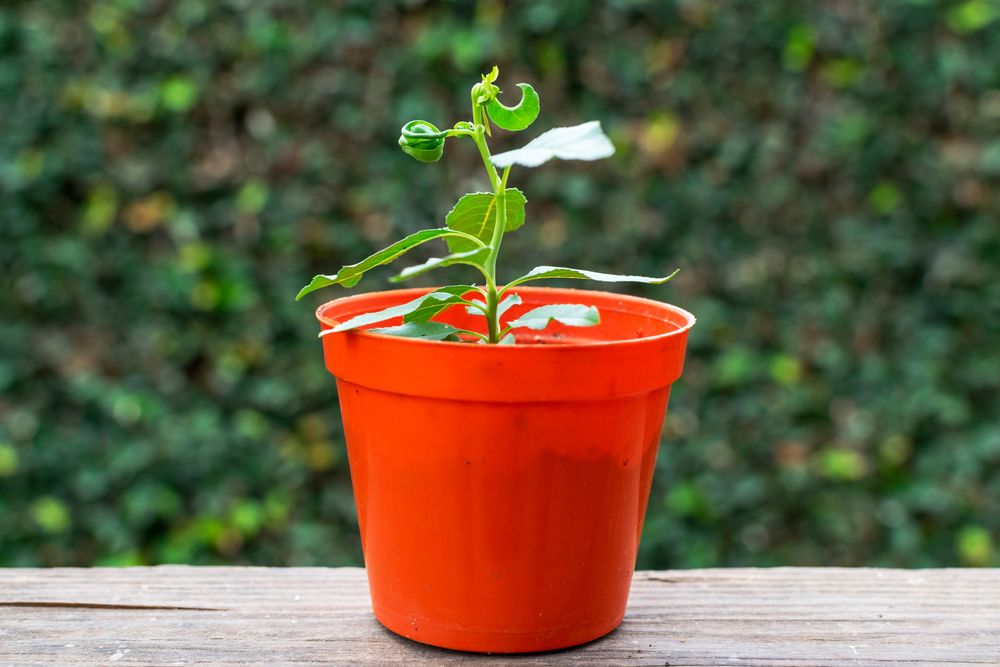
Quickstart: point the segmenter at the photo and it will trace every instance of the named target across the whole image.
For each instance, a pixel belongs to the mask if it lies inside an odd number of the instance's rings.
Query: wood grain
[[[1000,570],[910,570],[777,568],[642,572],[635,575],[628,613],[622,628],[603,639],[573,650],[515,657],[470,655],[431,648],[404,640],[383,629],[371,615],[364,570],[352,568],[222,568],[168,566],[151,568],[103,569],[0,570],[0,664],[113,664],[187,665],[196,664],[395,664],[732,666],[737,665],[1000,665]]]

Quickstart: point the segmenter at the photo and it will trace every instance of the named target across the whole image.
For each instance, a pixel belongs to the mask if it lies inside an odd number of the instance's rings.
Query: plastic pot
[[[542,335],[518,333],[518,345],[496,346],[405,339],[355,331],[323,336],[326,367],[336,377],[374,614],[386,628],[413,640],[451,649],[484,652],[527,652],[557,649],[588,642],[615,629],[623,619],[671,384],[681,375],[688,331],[696,320],[685,310],[650,300],[603,292],[545,288],[521,288],[522,304],[509,310],[505,320],[537,306],[554,303],[584,303],[600,308],[602,324],[584,330],[554,325]],[[409,301],[428,289],[359,294],[322,305],[316,313],[324,329],[353,316]],[[454,307],[437,318],[463,328],[483,329],[483,320]]]

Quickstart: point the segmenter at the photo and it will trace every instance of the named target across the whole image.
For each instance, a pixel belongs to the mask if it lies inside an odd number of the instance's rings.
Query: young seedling
[[[550,129],[519,149],[492,156],[487,142],[492,124],[507,131],[524,131],[539,116],[539,97],[530,84],[517,84],[523,97],[515,107],[507,107],[498,100],[497,66],[471,89],[472,120],[457,122],[452,129],[442,131],[425,120],[413,120],[404,125],[398,142],[404,152],[421,162],[437,162],[442,156],[447,138],[466,137],[473,141],[482,156],[492,191],[464,194],[445,218],[445,227],[416,232],[357,263],[343,267],[336,274],[315,276],[297,295],[297,300],[313,291],[330,285],[355,286],[368,270],[392,262],[416,246],[435,239],[443,239],[451,253],[405,269],[390,280],[403,281],[435,269],[456,265],[469,265],[481,272],[486,285],[455,285],[443,287],[404,304],[356,316],[323,333],[341,332],[402,317],[402,325],[368,329],[376,333],[434,340],[472,340],[492,344],[514,344],[513,329],[543,330],[554,321],[569,326],[595,326],[601,319],[595,306],[576,304],[552,304],[535,308],[504,324],[501,319],[507,310],[522,301],[513,288],[526,282],[551,278],[586,279],[603,282],[665,283],[678,272],[662,277],[616,275],[563,267],[540,266],[503,285],[497,280],[497,259],[504,235],[524,225],[526,197],[519,189],[507,187],[512,166],[537,167],[553,158],[593,161],[613,155],[615,149],[596,120],[572,127]],[[470,314],[484,316],[485,331],[463,330],[431,318],[454,306],[465,307]]]

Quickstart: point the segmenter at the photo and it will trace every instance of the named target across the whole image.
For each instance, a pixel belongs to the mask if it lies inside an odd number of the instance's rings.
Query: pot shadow
[[[621,625],[601,636],[582,644],[568,647],[543,651],[516,653],[467,651],[440,647],[404,637],[388,629],[375,619],[373,619],[381,632],[388,641],[392,642],[393,649],[401,654],[405,652],[416,653],[412,658],[426,660],[431,664],[463,664],[462,660],[476,660],[479,664],[490,665],[492,659],[499,661],[493,664],[506,664],[518,661],[528,661],[549,656],[567,655],[585,650],[612,638],[619,632]]]

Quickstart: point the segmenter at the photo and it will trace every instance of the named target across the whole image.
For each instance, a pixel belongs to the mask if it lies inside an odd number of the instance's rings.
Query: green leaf
[[[436,238],[455,236],[455,231],[445,228],[438,228],[416,232],[359,262],[342,268],[336,274],[315,276],[309,284],[300,290],[296,297],[296,301],[309,293],[326,286],[339,284],[345,287],[351,287],[357,284],[365,272],[381,265],[388,264],[406,252],[423,243]]]
[[[438,268],[461,264],[475,266],[485,273],[485,262],[489,254],[489,248],[477,247],[472,250],[451,254],[444,257],[431,258],[421,264],[406,268],[394,277],[389,279],[393,282],[400,282]]]
[[[491,193],[472,193],[462,196],[451,211],[446,215],[445,223],[449,229],[465,233],[480,239],[485,245],[491,241],[496,218],[495,195]],[[514,187],[505,190],[505,205],[506,213],[505,232],[514,231],[524,224],[526,199],[523,193]],[[476,249],[475,243],[469,239],[456,237],[448,240],[449,249],[454,253]]]
[[[503,168],[516,164],[528,167],[536,167],[553,158],[591,161],[611,156],[615,151],[614,146],[602,130],[599,121],[592,121],[572,127],[552,129],[544,133],[521,148],[492,156],[491,160],[496,167]]]
[[[506,297],[498,304],[497,313],[498,317],[501,316],[514,305],[518,305],[522,303],[521,297],[516,294],[511,294]]]
[[[510,294],[499,303],[497,309],[497,318],[501,317],[508,310],[515,305],[518,305],[522,303],[520,296],[516,294]]]
[[[601,321],[597,307],[578,304],[550,304],[533,309],[523,314],[518,318],[508,323],[508,328],[527,328],[535,330],[544,330],[553,320],[568,326],[587,327],[597,325]]]
[[[521,89],[522,95],[520,102],[515,107],[508,107],[504,105],[495,97],[487,102],[486,109],[490,119],[500,128],[510,131],[518,131],[523,130],[530,126],[538,116],[540,108],[539,96],[530,84],[520,83],[516,86]]]
[[[459,297],[473,289],[468,286],[449,286],[421,296],[408,302],[387,308],[380,311],[364,313],[349,319],[328,330],[321,332],[320,337],[329,333],[338,333],[381,322],[398,317],[404,317],[404,321],[408,316],[419,311],[426,306],[434,307],[442,303],[446,306],[466,302]],[[442,308],[434,312],[439,312]]]
[[[516,294],[511,294],[501,300],[497,307],[497,317],[500,317],[513,306],[522,303],[520,296]],[[466,312],[471,315],[485,316],[484,312],[478,308],[470,306],[466,308]],[[480,300],[473,300],[485,308],[487,304]]]
[[[665,277],[647,277],[643,276],[611,274],[564,267],[540,266],[533,269],[526,274],[508,283],[505,290],[515,285],[534,280],[555,278],[576,279],[587,279],[596,281],[613,283],[620,282],[632,282],[650,284],[661,284],[670,280],[678,273],[679,269]]]
[[[427,299],[414,310],[403,317],[405,323],[412,322],[417,323],[426,322],[441,312],[455,305],[465,305],[469,302],[461,297],[470,291],[474,291],[472,287],[464,286],[448,287],[437,289],[436,293],[446,292],[451,295],[450,298],[441,298]]]
[[[368,332],[403,337],[430,340],[458,340],[457,335],[461,330],[445,323],[428,321],[426,322],[408,322],[397,326],[369,329]]]

